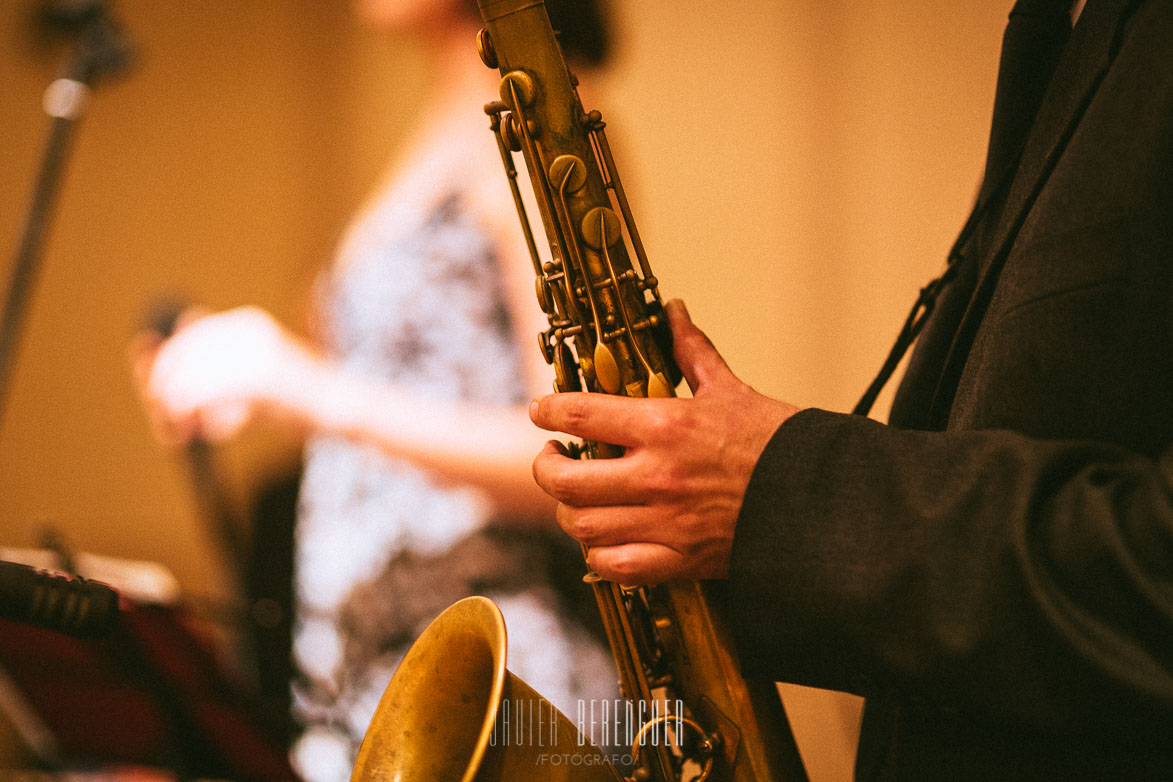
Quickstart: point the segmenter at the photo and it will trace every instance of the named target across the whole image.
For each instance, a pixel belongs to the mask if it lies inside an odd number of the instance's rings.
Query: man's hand
[[[693,399],[636,399],[593,393],[561,393],[538,398],[531,407],[531,420],[543,429],[626,447],[622,458],[602,460],[570,459],[563,445],[551,440],[534,461],[534,477],[545,491],[559,501],[557,520],[567,533],[589,547],[588,563],[602,577],[625,584],[655,583],[675,578],[722,578],[727,575],[733,535],[745,491],[757,459],[778,426],[798,410],[794,406],[765,397],[737,379],[703,332],[693,325],[682,302],[672,300],[667,307],[674,340],[674,355],[693,393]]]

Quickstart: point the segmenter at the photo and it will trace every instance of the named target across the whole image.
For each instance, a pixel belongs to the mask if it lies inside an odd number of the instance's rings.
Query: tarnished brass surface
[[[569,719],[506,668],[506,628],[499,610],[487,597],[469,597],[454,604],[433,621],[404,657],[385,691],[363,741],[350,782],[492,782],[619,782],[620,778],[597,748],[580,741],[578,730]]]
[[[487,29],[477,38],[484,62],[501,73],[500,98],[486,106],[537,275],[537,297],[550,325],[539,337],[543,354],[555,367],[555,390],[670,397],[681,376],[673,361],[669,334],[658,288],[616,169],[599,112],[585,112],[541,0],[478,0]],[[637,703],[683,703],[685,713],[672,715],[690,726],[678,747],[640,747],[634,780],[696,779],[795,782],[807,779],[774,683],[744,681],[726,626],[708,586],[692,581],[644,588],[626,588],[589,574],[625,695]],[[533,189],[550,257],[539,254],[518,185],[513,152],[521,152]],[[586,458],[620,457],[623,450],[607,443],[586,442],[574,449]]]

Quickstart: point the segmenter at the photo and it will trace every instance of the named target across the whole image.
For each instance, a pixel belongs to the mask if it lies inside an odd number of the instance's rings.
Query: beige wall
[[[764,391],[806,405],[849,410],[877,370],[920,286],[938,272],[976,191],[987,134],[1001,34],[1009,4],[941,4],[923,0],[758,0],[719,4],[680,0],[619,4],[624,46],[619,64],[599,90],[626,182],[638,193],[642,233],[666,294],[685,297],[695,321],[707,330],[736,372]],[[858,699],[787,686],[783,693],[813,780],[849,780],[859,705]],[[881,419],[891,393],[876,406]]]
[[[209,557],[209,536],[194,515],[182,464],[151,440],[131,385],[126,358],[127,341],[158,297],[175,293],[218,307],[258,302],[300,327],[309,280],[328,255],[344,219],[386,153],[360,134],[366,149],[356,149],[348,126],[366,84],[353,62],[366,45],[342,4],[192,0],[181,3],[123,0],[116,7],[139,46],[138,66],[126,77],[99,87],[81,124],[31,306],[0,433],[0,545],[32,545],[44,524],[58,525],[77,546],[165,561],[197,593],[216,593],[223,581]],[[0,11],[0,88],[5,114],[0,139],[5,175],[0,183],[0,229],[8,267],[23,221],[48,122],[40,110],[40,92],[53,76],[61,53],[37,51],[26,34],[28,3],[6,3]],[[243,496],[258,468],[289,452],[289,443],[270,429],[226,450],[226,473]],[[392,144],[401,119],[386,132]]]
[[[138,66],[128,78],[100,89],[80,129],[0,428],[0,546],[33,546],[44,524],[57,525],[78,548],[161,561],[196,595],[223,595],[225,578],[205,527],[195,515],[179,461],[150,440],[126,371],[125,345],[152,299],[175,290],[217,307],[259,302],[300,327],[306,289],[346,218],[409,123],[426,81],[410,51],[375,41],[352,25],[345,2],[253,0],[120,1],[117,9],[142,48]],[[801,403],[843,409],[851,405],[878,366],[918,287],[937,271],[974,193],[981,163],[1005,9],[1002,3],[944,5],[926,0],[745,0],[734,3],[640,0],[615,4],[621,48],[611,75],[583,86],[584,100],[603,111],[650,255],[668,296],[682,296],[737,372],[761,389]],[[6,265],[14,252],[47,124],[39,109],[40,92],[53,75],[57,54],[37,48],[26,33],[27,2],[0,5],[0,240]],[[787,691],[816,779],[846,779],[856,702],[803,691]],[[269,430],[226,450],[226,470],[241,495],[297,445]]]

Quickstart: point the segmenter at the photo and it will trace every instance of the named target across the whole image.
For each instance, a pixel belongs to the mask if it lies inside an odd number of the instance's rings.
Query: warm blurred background
[[[134,69],[98,90],[79,129],[28,313],[0,424],[0,548],[36,548],[52,528],[75,550],[162,563],[196,602],[210,607],[232,598],[228,568],[195,504],[182,460],[152,439],[131,383],[127,342],[159,297],[176,295],[217,308],[258,302],[295,328],[304,329],[306,291],[350,215],[408,128],[426,84],[413,51],[362,30],[342,0],[187,0],[181,3],[120,0],[113,7],[139,48]],[[943,5],[925,0],[745,0],[736,3],[642,0],[610,3],[617,23],[618,55],[606,80],[582,86],[584,101],[603,112],[648,250],[667,296],[682,296],[736,371],[762,390],[801,404],[843,409],[851,405],[875,372],[919,286],[936,273],[973,197],[983,154],[1005,11],[1002,3]],[[40,100],[64,53],[34,35],[31,0],[0,3],[0,242],[6,271],[21,232],[48,125]],[[789,688],[786,692],[814,780],[847,779],[856,700]],[[268,428],[217,454],[234,497],[243,509],[262,488],[296,464],[299,444],[291,434]]]

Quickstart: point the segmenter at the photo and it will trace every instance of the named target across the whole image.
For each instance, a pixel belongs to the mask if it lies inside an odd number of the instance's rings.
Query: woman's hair
[[[611,37],[603,0],[545,0],[545,5],[565,57],[573,63],[595,66],[604,64],[610,51]],[[476,0],[466,0],[465,9],[476,18],[480,18]]]

